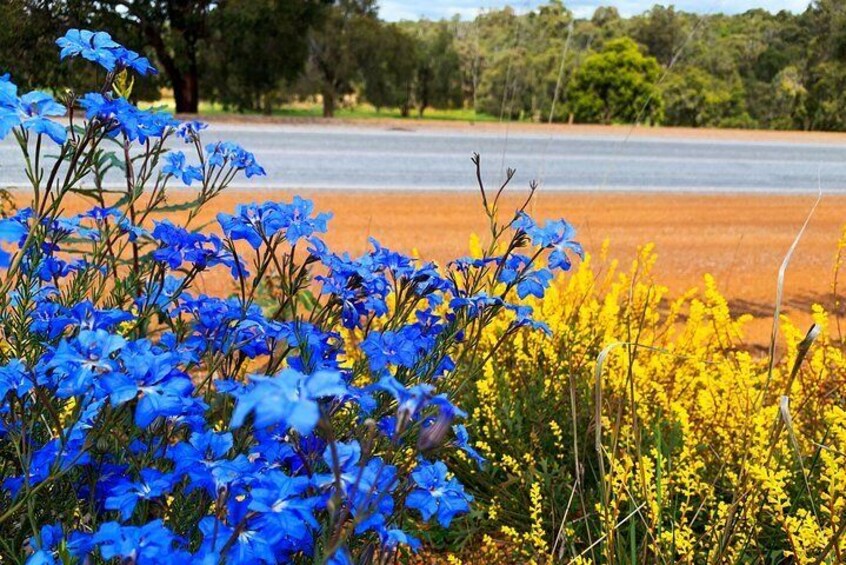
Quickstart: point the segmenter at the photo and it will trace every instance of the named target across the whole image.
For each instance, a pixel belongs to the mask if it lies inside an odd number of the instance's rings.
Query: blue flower
[[[190,232],[183,227],[177,226],[168,220],[163,220],[156,223],[151,237],[159,243],[159,247],[151,253],[154,260],[165,263],[172,269],[179,269],[185,261],[200,271],[219,265],[225,265],[229,268],[235,278],[239,271],[246,276],[247,272],[243,263],[237,261],[230,251],[225,248],[220,238],[215,235],[204,235],[200,233]]]
[[[338,370],[338,355],[343,346],[340,335],[336,332],[326,331],[312,324],[301,322],[296,322],[287,325],[282,336],[293,347],[297,347],[297,353],[288,359],[290,367],[305,373],[314,373],[321,370]]]
[[[541,331],[550,336],[554,335],[551,329],[545,322],[535,320],[532,318],[533,310],[530,306],[509,304],[505,307],[510,311],[514,313],[515,317],[511,325],[515,328],[525,327]]]
[[[60,57],[63,61],[67,57],[79,56],[98,64],[110,72],[126,69],[132,69],[140,75],[157,74],[156,70],[147,59],[115,42],[107,32],[93,32],[88,30],[70,29],[64,36],[56,40],[56,44],[61,48]]]
[[[60,342],[47,363],[46,367],[57,387],[56,394],[60,399],[87,393],[93,384],[95,376],[102,378],[119,369],[117,362],[111,356],[126,345],[126,340],[120,336],[111,334],[104,330],[81,331],[77,338]]]
[[[239,145],[231,142],[218,142],[206,146],[207,158],[208,164],[213,167],[222,167],[227,166],[236,170],[243,171],[248,179],[254,176],[266,176],[265,170],[256,162],[255,157],[252,153],[245,150]]]
[[[330,253],[322,242],[312,238],[309,252],[323,263],[329,271],[328,275],[315,277],[323,286],[324,293],[333,295],[342,307],[342,320],[344,327],[352,329],[359,326],[369,313],[380,316],[388,313],[387,297],[391,291],[391,284],[381,266],[374,261],[372,255],[366,255],[358,259],[351,259],[347,254],[339,255]]]
[[[187,166],[185,154],[180,151],[172,152],[166,155],[166,164],[162,169],[162,173],[166,175],[171,175],[181,179],[183,183],[189,186],[195,180],[202,182],[203,176],[201,169],[196,166]]]
[[[501,307],[505,305],[504,301],[499,297],[493,297],[483,293],[479,293],[471,296],[457,296],[450,301],[450,309],[457,310],[462,308],[466,308],[469,316],[473,317],[477,317],[483,312],[491,308],[497,307]]]
[[[316,476],[315,481],[321,487],[334,492],[340,482],[341,495],[346,497],[351,512],[356,519],[355,534],[361,534],[369,530],[380,530],[384,528],[394,508],[394,502],[392,494],[398,486],[396,467],[386,464],[380,457],[373,457],[365,462],[361,460],[361,445],[356,441],[336,442],[333,450],[331,446],[327,446],[323,455],[324,463],[331,473]],[[335,480],[337,471],[339,480]]]
[[[465,426],[461,424],[458,424],[452,427],[455,437],[454,444],[474,460],[479,465],[480,469],[486,461],[470,444],[470,437]]]
[[[24,128],[29,129],[38,134],[45,134],[58,144],[64,143],[67,138],[66,128],[60,124],[49,119],[52,116],[65,116],[66,108],[58,103],[47,93],[35,91],[22,96],[20,100],[21,107],[24,117],[22,124]]]
[[[140,527],[122,525],[116,522],[109,522],[102,524],[91,540],[98,549],[103,559],[110,560],[117,558],[129,560],[138,563],[165,563],[178,562],[173,558],[180,557],[174,550],[174,545],[179,539],[174,533],[167,528],[161,520],[154,520]]]
[[[112,330],[118,325],[122,323],[133,319],[132,314],[119,309],[97,309],[90,301],[86,300],[75,305],[67,311],[68,319],[79,328],[82,330]]]
[[[11,82],[8,74],[0,76],[0,140],[4,139],[14,127],[19,126],[21,122],[20,105],[17,95],[17,86]]]
[[[97,120],[108,127],[112,135],[122,134],[130,141],[138,141],[143,144],[150,138],[160,138],[178,126],[179,122],[166,112],[151,110],[141,110],[123,98],[112,99],[99,93],[88,93],[79,100],[80,106],[86,110],[86,119],[91,120]]]
[[[322,398],[344,396],[349,392],[340,373],[331,371],[320,371],[312,375],[306,375],[292,369],[285,369],[273,377],[252,376],[253,386],[246,391],[236,394],[237,402],[230,425],[233,429],[242,426],[248,414],[254,413],[255,419],[255,426],[260,428],[283,423],[302,434],[309,434],[317,424],[320,414],[317,401]]]
[[[539,269],[523,274],[522,278],[517,285],[517,291],[519,298],[524,299],[530,295],[542,299],[553,277],[551,272],[546,269]]]
[[[255,528],[263,533],[265,541],[275,546],[284,539],[289,550],[310,545],[311,531],[319,528],[313,514],[320,501],[318,497],[305,496],[311,485],[311,480],[306,477],[291,477],[278,470],[270,470],[259,478],[253,485],[250,492],[249,510],[260,514],[255,523]]]
[[[216,216],[224,234],[234,241],[245,240],[255,249],[259,249],[265,240],[271,238],[281,227],[281,219],[269,205],[260,206],[254,205],[239,205],[236,209],[236,215],[230,215],[221,213]]]
[[[388,550],[393,550],[401,545],[406,546],[416,552],[421,546],[420,540],[399,529],[393,528],[393,529],[380,530],[380,540],[384,548]]]
[[[316,233],[326,233],[328,220],[333,216],[329,213],[321,213],[316,216],[312,217],[314,207],[312,202],[295,195],[291,204],[278,203],[277,205],[284,218],[285,238],[290,244],[295,244],[301,239],[309,237]]]
[[[186,415],[202,407],[201,401],[191,395],[194,388],[189,376],[179,369],[178,365],[180,358],[170,352],[156,351],[148,340],[142,340],[129,344],[119,357],[125,370],[105,373],[100,378],[100,386],[108,394],[113,405],[121,405],[134,399],[140,395],[135,411],[135,423],[142,428],[149,426],[157,417],[173,417]]]
[[[56,44],[61,48],[60,59],[76,56],[80,56],[88,60],[99,64],[110,71],[114,70],[116,61],[114,51],[122,47],[112,39],[107,32],[94,32],[87,30],[69,29],[64,36],[56,40]]]
[[[105,509],[119,511],[122,520],[126,521],[131,517],[138,502],[142,500],[152,500],[167,494],[171,491],[174,485],[174,475],[162,473],[154,469],[141,469],[139,481],[124,480],[113,486],[110,493],[105,502]]]
[[[53,555],[64,536],[63,530],[60,524],[54,525],[46,525],[42,527],[39,533],[40,540],[35,538],[30,538],[30,545],[35,552],[26,560],[26,565],[52,565],[61,563],[61,559],[57,560]]]
[[[361,350],[366,354],[372,371],[378,372],[392,365],[410,368],[414,366],[425,347],[426,341],[417,326],[409,325],[398,331],[370,332],[361,343]]]
[[[406,506],[419,511],[424,520],[428,521],[435,515],[441,527],[448,527],[455,516],[469,511],[469,503],[474,499],[469,494],[465,493],[464,488],[455,478],[447,479],[448,470],[444,462],[438,461],[433,464],[429,464],[421,460],[411,475],[416,487],[408,496],[406,500]]]
[[[397,401],[398,405],[397,412],[400,418],[399,424],[404,425],[410,419],[414,418],[420,410],[424,408],[434,395],[434,387],[426,383],[421,383],[407,388],[394,377],[390,375],[383,375],[376,384],[372,385],[373,390],[380,390],[388,393]]]
[[[571,252],[580,257],[585,256],[582,246],[573,239],[576,233],[572,225],[564,220],[548,221],[544,226],[540,226],[529,216],[525,213],[521,213],[513,225],[515,229],[523,231],[530,239],[534,245],[553,250],[550,254],[548,264],[551,269],[559,268],[567,271],[572,263],[566,253]]]
[[[65,440],[55,439],[49,441],[32,453],[27,478],[30,488],[44,481],[53,473],[60,471],[65,472],[74,467],[84,465],[90,462],[90,457],[87,452],[85,432],[82,428],[87,426],[78,425],[74,430],[65,430],[66,436]],[[2,487],[8,489],[15,497],[25,484],[24,477],[9,477],[3,482]]]
[[[27,223],[32,214],[32,210],[27,208],[17,212],[15,215],[9,218],[0,219],[0,241],[22,243],[29,231]]]
[[[157,69],[151,65],[150,61],[136,52],[123,47],[119,47],[113,51],[116,63],[116,68],[121,69],[130,69],[134,71],[140,76],[157,75],[158,73]]]
[[[211,497],[216,497],[221,490],[229,487],[234,482],[240,481],[254,468],[243,454],[231,460],[226,457],[234,445],[232,433],[193,432],[188,443],[183,442],[171,447],[168,456],[175,464],[174,474],[181,476],[187,476],[189,480],[186,492],[201,488],[206,490]]]
[[[19,247],[23,244],[29,231],[29,228],[26,222],[31,211],[28,208],[19,212],[14,217],[8,218],[0,219],[0,241],[4,242],[17,243]],[[11,254],[0,248],[0,268],[9,268],[11,261]]]
[[[262,204],[238,205],[235,215],[218,214],[218,220],[224,233],[233,240],[246,240],[254,249],[258,249],[262,244],[271,240],[278,234],[283,233],[286,241],[293,246],[302,239],[311,237],[314,233],[325,233],[331,214],[322,213],[312,217],[313,206],[312,202],[295,196],[291,204],[268,202]]]
[[[178,127],[176,132],[177,136],[187,143],[193,142],[199,138],[199,132],[207,128],[208,124],[195,120],[182,122]]]
[[[250,565],[256,563],[263,563],[272,564],[278,561],[271,546],[261,533],[256,531],[251,525],[243,526],[236,532],[234,528],[224,523],[212,516],[208,516],[201,519],[199,523],[199,529],[202,534],[203,539],[200,550],[200,555],[211,559],[195,562],[215,564],[223,562],[235,565]],[[235,540],[224,559],[220,555],[227,542],[234,537]]]
[[[17,398],[23,398],[25,394],[31,390],[33,385],[33,377],[24,364],[20,360],[14,359],[0,368],[0,404],[2,404],[2,400],[9,392],[13,392]]]

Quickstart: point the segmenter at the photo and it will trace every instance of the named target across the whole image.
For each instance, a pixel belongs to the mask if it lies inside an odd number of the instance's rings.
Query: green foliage
[[[720,127],[744,113],[742,108],[745,101],[743,86],[738,77],[733,77],[729,80],[722,80],[696,67],[687,67],[669,76],[661,86],[662,96],[665,104],[664,115],[667,122],[676,125],[692,127]]]
[[[17,84],[26,89],[48,88],[57,90],[67,88],[79,89],[102,77],[97,77],[97,71],[79,62],[57,65],[55,38],[64,34],[68,28],[100,28],[116,21],[116,17],[107,10],[93,10],[90,2],[83,0],[8,0],[0,2],[0,46],[0,67],[11,74]],[[109,27],[115,38],[128,47],[146,55],[152,55],[145,47],[144,39],[130,27],[122,24]],[[161,83],[152,79],[138,82],[133,89],[133,96],[142,100],[158,100]]]
[[[601,51],[588,57],[577,73],[571,93],[571,107],[576,119],[582,122],[596,122],[607,124],[618,122],[634,123],[643,119],[655,123],[661,122],[663,102],[657,83],[661,74],[660,66],[654,57],[645,56],[634,41],[628,38],[620,38],[608,42]]]
[[[202,56],[207,47],[214,49],[209,43],[211,34],[210,13],[217,8],[217,0],[73,0],[92,14],[98,14],[98,26],[113,31],[119,36],[123,35],[136,38],[141,45],[149,45],[174,92],[177,113],[197,113],[200,97],[200,75],[203,63]]]
[[[561,0],[552,0],[526,12],[506,7],[484,11],[472,20],[407,21],[389,25],[378,18],[378,0],[193,0],[8,0],[0,4],[0,61],[19,83],[32,88],[51,88],[93,79],[77,64],[56,69],[51,38],[70,27],[108,27],[116,38],[154,60],[163,72],[159,81],[140,85],[132,95],[143,100],[156,100],[163,86],[171,86],[178,112],[198,111],[200,98],[240,111],[273,113],[287,102],[322,104],[325,117],[366,102],[378,109],[397,109],[402,117],[437,110],[467,110],[501,119],[544,121],[628,122],[638,118],[645,99],[653,97],[641,119],[646,122],[697,127],[747,127],[846,130],[846,8],[841,0],[817,0],[802,14],[755,9],[738,15],[694,14],[658,4],[642,14],[624,19],[614,7],[599,7],[590,18],[576,18]],[[616,63],[623,65],[618,74],[610,71]]]
[[[426,108],[431,106],[448,109],[460,108],[463,103],[459,54],[454,47],[454,36],[446,22],[440,22],[422,29],[418,37],[419,46],[417,57],[416,82],[415,94],[419,115],[422,116]]]
[[[230,0],[211,13],[209,22],[213,35],[211,41],[216,47],[206,52],[206,64],[202,78],[206,97],[233,106],[239,110],[272,111],[280,87],[296,80],[303,71],[308,55],[308,35],[301,31],[316,24],[324,14],[321,0]]]
[[[368,26],[359,41],[367,49],[362,61],[362,76],[364,83],[364,97],[379,110],[384,107],[401,107],[403,115],[407,115],[412,101],[417,62],[418,44],[396,24],[381,25],[377,20],[368,21]]]
[[[662,64],[666,66],[670,65],[683,44],[686,36],[690,33],[692,25],[687,20],[692,18],[688,15],[677,12],[672,5],[668,7],[657,5],[643,15],[632,20],[632,37],[646,48],[648,53],[657,59]]]
[[[315,30],[311,38],[311,49],[309,73],[311,82],[323,98],[323,116],[328,117],[333,116],[338,100],[342,96],[353,92],[353,82],[360,77],[362,62],[368,53],[367,45],[360,42],[378,24],[375,0],[340,0],[328,9],[323,25]]]
[[[502,117],[519,117],[523,108],[521,103],[516,101],[527,82],[528,65],[520,64],[525,60],[526,54],[524,43],[528,33],[523,24],[524,20],[518,17],[513,10],[507,8],[500,11],[494,11],[480,15],[474,23],[476,29],[481,69],[476,92],[476,108],[483,112]]]
[[[558,77],[563,78],[562,71],[573,68],[576,50],[573,43],[574,32],[572,15],[560,1],[554,1],[525,16],[519,15],[508,9],[479,16],[476,23],[479,27],[483,69],[481,76],[477,101],[477,110],[508,118],[548,119],[557,90],[561,101],[562,84]],[[563,117],[562,106],[558,106],[559,118]]]

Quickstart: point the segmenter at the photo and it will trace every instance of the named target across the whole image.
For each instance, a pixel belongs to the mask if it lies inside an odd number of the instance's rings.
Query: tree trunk
[[[262,107],[262,113],[268,116],[272,115],[274,107],[275,106],[273,96],[270,94],[266,94],[264,97]]]
[[[192,43],[188,47],[189,64],[187,69],[181,69],[169,51],[161,34],[162,30],[148,22],[143,24],[143,30],[146,38],[153,47],[160,62],[173,87],[177,113],[194,114],[198,112],[199,100],[199,92],[198,69],[196,58],[196,45]]]
[[[198,82],[196,72],[187,72],[182,74],[181,78],[178,82],[174,81],[174,94],[176,105],[176,112],[179,114],[194,114],[198,113],[199,101],[199,93]]]
[[[330,118],[334,117],[335,107],[335,93],[331,89],[325,88],[322,93],[323,105],[323,118]]]
[[[188,54],[189,62],[188,67],[184,72],[180,73],[179,82],[174,84],[174,93],[176,104],[176,112],[182,114],[194,114],[198,113],[199,103],[199,92],[198,67],[196,61],[196,46],[190,45]]]

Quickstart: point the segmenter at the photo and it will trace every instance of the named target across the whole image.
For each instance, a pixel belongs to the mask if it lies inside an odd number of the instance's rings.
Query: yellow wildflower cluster
[[[463,405],[471,412],[468,424],[477,449],[490,463],[482,472],[467,464],[462,479],[473,486],[482,509],[475,547],[483,553],[496,545],[509,563],[781,562],[846,562],[846,347],[835,316],[816,305],[812,313],[820,334],[809,348],[804,331],[782,316],[778,349],[772,367],[767,351],[744,343],[744,328],[752,317],[733,315],[714,277],[704,276],[702,288],[670,300],[667,289],[653,280],[654,251],[644,246],[628,270],[607,259],[607,243],[596,258],[588,257],[571,272],[559,279],[544,299],[524,301],[552,331],[552,336],[526,330],[504,347],[494,348],[509,322],[506,314],[484,336],[492,355]]]

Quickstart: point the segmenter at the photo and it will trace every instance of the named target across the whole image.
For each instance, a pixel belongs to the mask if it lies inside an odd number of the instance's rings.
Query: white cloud
[[[487,6],[483,1],[461,0],[430,0],[426,2],[415,2],[407,0],[384,0],[379,3],[380,7],[379,12],[382,18],[389,21],[414,20],[424,17],[432,19],[450,18],[457,14],[466,19],[471,19],[477,15],[482,8]],[[505,5],[509,2],[503,2],[499,5]]]
[[[615,5],[623,16],[630,16],[644,12],[657,3],[672,4],[679,10],[701,13],[740,13],[753,8],[762,8],[775,12],[785,9],[795,12],[803,11],[809,5],[809,0],[575,0],[565,1],[566,6],[578,17],[590,17],[598,6]],[[541,0],[430,0],[418,2],[410,0],[381,0],[380,5],[380,16],[389,21],[408,19],[414,20],[424,17],[431,19],[450,18],[457,13],[466,19],[472,19],[482,8],[498,8],[509,4],[521,11],[529,10],[545,2]]]

